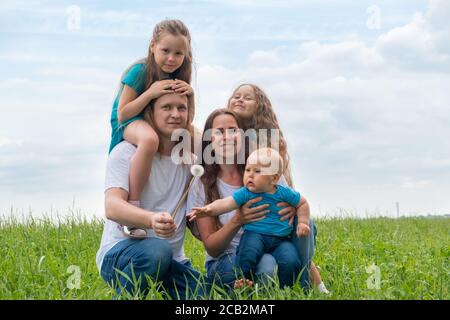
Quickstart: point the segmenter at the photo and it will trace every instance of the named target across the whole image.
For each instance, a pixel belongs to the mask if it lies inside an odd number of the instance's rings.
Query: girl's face
[[[214,150],[215,154],[219,161],[224,161],[218,163],[225,163],[230,164],[234,162],[228,162],[233,160],[241,148],[241,141],[242,141],[238,125],[234,117],[227,114],[217,116],[213,121],[212,126],[212,147]]]
[[[160,37],[159,41],[151,44],[151,52],[153,53],[156,63],[164,73],[171,73],[175,72],[179,68],[180,68],[184,60],[186,53],[187,42],[184,36],[179,35],[175,36],[169,33],[163,33]]]
[[[240,117],[244,120],[251,119],[255,115],[257,108],[256,96],[254,91],[252,87],[248,85],[244,85],[236,89],[231,99],[230,98],[230,103],[229,108],[236,113]]]

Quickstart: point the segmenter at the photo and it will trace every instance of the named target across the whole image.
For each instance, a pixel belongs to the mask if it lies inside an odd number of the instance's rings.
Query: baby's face
[[[262,165],[258,163],[259,164],[253,164],[247,163],[245,170],[244,175],[243,181],[245,186],[252,192],[259,193],[265,192],[269,192],[273,190],[273,187],[276,182],[276,175],[267,174]]]

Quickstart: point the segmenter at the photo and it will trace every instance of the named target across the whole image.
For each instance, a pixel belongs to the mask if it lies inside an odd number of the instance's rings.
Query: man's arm
[[[145,210],[137,207],[127,202],[128,196],[128,192],[121,188],[109,188],[105,193],[105,214],[107,218],[116,222],[122,225],[124,225],[142,228],[151,228],[151,212]]]
[[[176,227],[172,218],[168,212],[153,212],[142,209],[132,205],[127,202],[128,196],[128,192],[121,188],[109,188],[105,193],[105,213],[107,218],[116,222],[119,224],[141,228],[152,228],[158,236],[165,237],[169,237],[173,235]]]

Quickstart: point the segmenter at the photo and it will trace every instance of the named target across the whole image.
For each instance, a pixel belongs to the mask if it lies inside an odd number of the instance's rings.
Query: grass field
[[[305,295],[299,287],[284,289],[275,288],[255,291],[251,296],[255,299],[449,299],[449,252],[450,218],[404,218],[396,219],[378,218],[376,219],[338,219],[316,220],[319,232],[314,260],[319,267],[323,278],[332,294],[329,298],[315,291]],[[102,232],[103,221],[89,222],[81,218],[63,218],[58,227],[48,219],[30,219],[26,222],[19,223],[12,218],[0,220],[0,299],[112,299],[112,290],[100,279],[95,262],[95,255],[99,245]],[[186,252],[197,269],[203,272],[204,250],[201,243],[188,233],[185,248]],[[161,298],[159,292],[150,292],[147,298]],[[238,297],[243,299],[247,297],[248,292],[239,292]],[[217,292],[212,298],[229,298]]]

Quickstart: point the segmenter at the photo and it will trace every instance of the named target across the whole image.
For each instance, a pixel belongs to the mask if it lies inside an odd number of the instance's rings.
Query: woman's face
[[[241,118],[245,121],[251,119],[255,115],[257,108],[256,96],[254,91],[252,87],[248,85],[244,85],[236,89],[233,95],[230,100],[229,108],[237,114]]]
[[[212,135],[211,139],[212,143],[212,148],[214,149],[215,155],[219,163],[225,163],[230,164],[234,163],[234,159],[237,154],[241,149],[241,143],[242,139],[236,119],[232,116],[227,114],[217,116],[213,121],[212,126]]]

